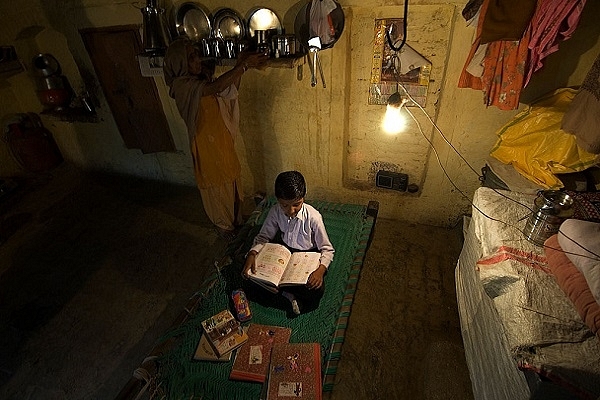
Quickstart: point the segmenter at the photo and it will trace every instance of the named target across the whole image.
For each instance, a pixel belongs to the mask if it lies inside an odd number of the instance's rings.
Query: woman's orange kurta
[[[235,150],[233,138],[226,126],[220,113],[218,102],[215,96],[205,96],[200,99],[199,115],[197,123],[196,134],[191,143],[191,151],[193,159],[195,175],[198,187],[204,189],[231,184],[241,177],[241,167]]]

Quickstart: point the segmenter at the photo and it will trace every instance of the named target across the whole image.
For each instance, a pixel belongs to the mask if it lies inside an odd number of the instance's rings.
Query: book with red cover
[[[274,344],[289,342],[291,334],[291,328],[257,324],[250,324],[247,331],[248,341],[238,349],[235,358],[230,375],[230,379],[263,383],[266,381],[270,362],[271,350]]]
[[[282,344],[275,344],[272,349],[269,369],[266,400],[273,400],[278,399],[287,400],[291,397],[300,397],[304,400],[322,400],[322,392],[321,361],[320,345],[317,343],[286,343]]]

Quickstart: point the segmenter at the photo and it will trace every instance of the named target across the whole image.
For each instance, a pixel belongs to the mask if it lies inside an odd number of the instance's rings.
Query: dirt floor
[[[114,399],[156,343],[182,312],[216,259],[223,254],[226,245],[214,232],[202,209],[197,189],[115,176],[83,173],[65,164],[50,173],[26,177],[18,181],[20,187],[0,199],[0,378],[0,399]],[[461,228],[447,229],[378,219],[358,286],[331,399],[473,399],[461,340],[454,285],[454,268],[461,246]]]

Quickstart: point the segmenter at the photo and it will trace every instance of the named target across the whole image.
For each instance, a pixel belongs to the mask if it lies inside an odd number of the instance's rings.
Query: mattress
[[[600,394],[600,342],[582,321],[574,307],[549,272],[543,249],[526,240],[522,232],[536,196],[482,187],[476,190],[473,200],[473,213],[465,237],[465,241],[456,269],[456,286],[463,339],[475,399],[523,399],[536,398],[536,391],[544,391],[551,384],[556,398],[598,398]],[[552,398],[545,394],[543,398]]]

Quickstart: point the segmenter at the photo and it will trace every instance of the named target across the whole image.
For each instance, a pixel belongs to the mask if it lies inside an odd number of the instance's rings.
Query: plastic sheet
[[[505,164],[511,164],[522,175],[536,184],[548,189],[558,189],[564,186],[556,174],[577,172],[585,170],[598,162],[597,156],[584,150],[576,144],[576,137],[560,129],[562,119],[568,107],[575,96],[576,90],[566,88],[560,89],[541,99],[518,114],[497,132],[499,138],[492,150],[490,155]]]

